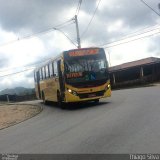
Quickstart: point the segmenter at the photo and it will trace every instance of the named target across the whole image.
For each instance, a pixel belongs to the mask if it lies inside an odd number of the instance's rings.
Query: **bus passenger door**
[[[58,72],[59,80],[60,90],[61,94],[63,94],[65,90],[64,84],[64,80],[62,79],[64,79],[62,74],[61,67],[61,60],[58,60],[57,65]]]

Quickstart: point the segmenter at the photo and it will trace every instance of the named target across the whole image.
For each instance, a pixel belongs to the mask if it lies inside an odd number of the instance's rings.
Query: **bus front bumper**
[[[105,91],[101,91],[90,93],[88,93],[78,94],[66,91],[65,95],[66,99],[65,97],[65,102],[77,102],[90,101],[102,98],[111,97],[111,88],[109,88]]]

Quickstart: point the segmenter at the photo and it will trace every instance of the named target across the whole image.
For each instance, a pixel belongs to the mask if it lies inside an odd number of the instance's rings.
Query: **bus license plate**
[[[96,97],[96,94],[89,94],[88,96],[89,98],[94,97]]]

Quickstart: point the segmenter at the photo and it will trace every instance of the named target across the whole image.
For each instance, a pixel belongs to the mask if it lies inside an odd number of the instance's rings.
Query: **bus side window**
[[[42,67],[41,69],[42,79],[44,79]]]
[[[57,62],[58,61],[54,61],[54,76],[58,76],[58,75]]]
[[[47,64],[45,67],[46,78],[48,78],[49,77],[48,66]]]
[[[52,62],[52,67],[53,77],[54,75],[54,62]]]
[[[42,68],[41,67],[41,71],[42,81],[44,79],[43,74]]]
[[[34,72],[34,81],[37,82],[36,72]]]
[[[40,80],[42,80],[42,76],[41,67],[39,70],[40,78]]]
[[[48,71],[48,77],[52,77],[50,75],[50,71],[49,64],[47,65]]]
[[[50,77],[53,77],[53,67],[51,62],[49,65],[49,69]]]
[[[45,69],[43,66],[42,71],[43,79],[45,79],[46,78]]]

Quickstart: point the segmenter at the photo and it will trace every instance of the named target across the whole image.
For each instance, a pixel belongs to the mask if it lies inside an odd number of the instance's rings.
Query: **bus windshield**
[[[105,80],[109,79],[108,78],[108,64],[105,58],[104,59],[96,57],[88,57],[82,58],[82,57],[78,59],[72,59],[65,61],[65,72],[66,82],[70,84],[75,84],[89,82],[95,82]]]

